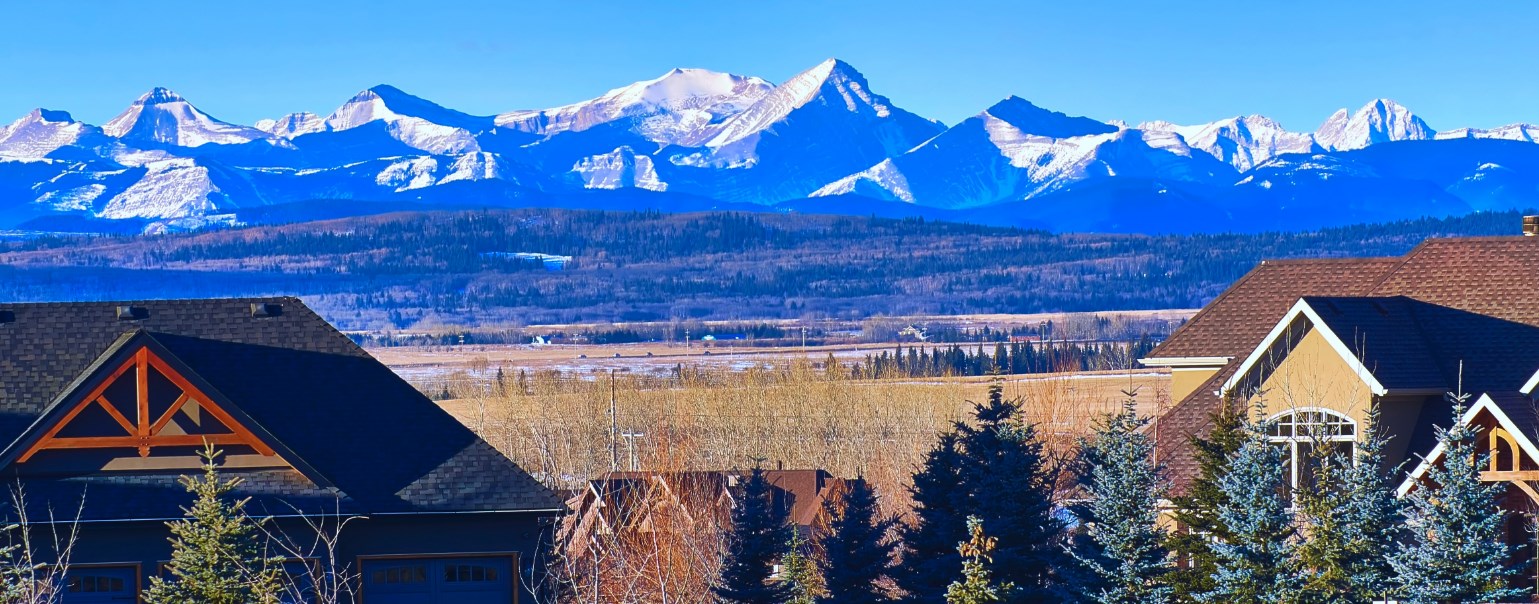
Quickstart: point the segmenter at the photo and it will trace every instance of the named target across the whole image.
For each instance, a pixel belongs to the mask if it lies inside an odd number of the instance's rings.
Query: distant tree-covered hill
[[[538,324],[586,321],[832,317],[908,314],[1008,313],[1198,307],[1263,258],[1399,255],[1427,237],[1517,233],[1521,221],[1519,212],[1498,212],[1295,233],[1171,236],[1068,234],[932,221],[792,214],[607,212],[575,210],[497,210],[407,213],[173,235],[34,238],[0,242],[0,300],[118,299],[284,294],[300,295],[345,329],[414,329],[440,325]]]

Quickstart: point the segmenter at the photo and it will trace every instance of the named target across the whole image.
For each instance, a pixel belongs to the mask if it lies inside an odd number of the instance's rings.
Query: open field
[[[759,460],[771,467],[826,469],[840,476],[866,475],[882,491],[885,507],[895,512],[907,510],[910,475],[940,432],[968,416],[969,401],[984,401],[990,384],[999,381],[1006,397],[1020,400],[1024,421],[1036,426],[1049,451],[1063,462],[1077,439],[1088,433],[1099,416],[1122,405],[1124,390],[1134,390],[1140,411],[1153,416],[1168,403],[1168,375],[1150,370],[968,378],[858,380],[801,361],[743,370],[703,369],[674,380],[631,373],[595,379],[539,374],[502,380],[469,377],[451,386],[453,397],[440,405],[552,487],[571,489],[612,469],[670,470],[744,468]]]
[[[653,375],[671,374],[678,366],[740,370],[755,366],[803,360],[820,364],[830,355],[845,365],[897,347],[930,347],[951,345],[888,337],[876,342],[856,342],[853,335],[837,342],[808,345],[766,345],[765,341],[740,340],[649,342],[617,344],[508,344],[436,346],[375,346],[369,352],[410,381],[420,384],[469,376],[474,377],[501,368],[505,373],[557,371],[574,376],[595,376],[614,371]],[[922,325],[973,334],[987,329],[1009,334],[1013,328],[1034,327],[1050,321],[1056,326],[1057,337],[1070,340],[1103,338],[1115,331],[1130,332],[1132,328],[1110,329],[1107,324],[1137,326],[1142,334],[1145,328],[1157,327],[1162,337],[1196,312],[1185,309],[1091,313],[998,314],[945,316],[923,315],[884,317],[839,326],[849,333],[893,336],[904,326]],[[565,324],[525,328],[523,332],[535,334],[592,332],[602,328],[642,330],[659,327],[653,323]],[[793,334],[803,323],[797,320],[765,320]],[[717,322],[700,322],[697,327],[718,327]]]

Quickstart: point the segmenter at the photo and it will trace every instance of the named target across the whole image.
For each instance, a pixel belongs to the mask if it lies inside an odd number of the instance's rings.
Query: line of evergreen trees
[[[1446,455],[1405,498],[1395,497],[1392,472],[1385,472],[1385,438],[1373,412],[1363,440],[1352,454],[1318,446],[1313,482],[1286,490],[1282,450],[1268,440],[1269,423],[1229,407],[1215,414],[1213,432],[1195,440],[1202,470],[1186,493],[1174,499],[1181,528],[1173,532],[1159,522],[1167,482],[1146,429],[1150,420],[1136,412],[1131,391],[1121,411],[1103,418],[1072,459],[1057,460],[1046,454],[1034,428],[1020,418],[1018,401],[1006,401],[996,385],[985,403],[974,405],[972,421],[958,423],[940,438],[917,469],[911,489],[916,510],[906,523],[881,514],[873,487],[857,478],[842,499],[830,502],[831,527],[816,536],[825,559],[809,560],[809,547],[786,526],[785,511],[773,507],[762,471],[754,470],[734,508],[730,554],[714,592],[722,602],[739,604],[903,602],[913,604],[1032,603],[1179,604],[1324,604],[1393,601],[1431,604],[1511,601],[1528,593],[1512,587],[1520,571],[1511,565],[1512,550],[1503,540],[1504,513],[1497,506],[1501,485],[1479,482],[1478,470],[1487,460],[1476,452],[1473,432],[1459,424],[1435,433]],[[1055,488],[1061,470],[1073,473],[1074,489]],[[1457,419],[1467,399],[1452,396]]]
[[[927,347],[897,345],[894,350],[866,356],[864,361],[851,365],[852,376],[864,379],[907,377],[977,376],[1000,374],[1029,374],[1077,371],[1128,369],[1151,352],[1157,343],[1151,338],[1145,336],[1131,342],[1032,342],[994,343],[991,354],[981,342],[972,349],[959,345]]]

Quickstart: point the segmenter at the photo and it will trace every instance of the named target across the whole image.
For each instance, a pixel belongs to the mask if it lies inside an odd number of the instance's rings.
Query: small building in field
[[[171,556],[166,522],[181,517],[192,499],[178,480],[197,471],[205,444],[219,448],[222,473],[241,480],[234,494],[254,517],[272,518],[267,528],[291,548],[274,547],[300,592],[317,568],[341,572],[363,603],[513,603],[519,600],[521,571],[531,566],[545,524],[565,509],[559,498],[293,297],[88,303],[0,304],[0,471],[14,496],[0,498],[0,511],[10,523],[25,517],[35,535],[74,530],[77,535],[62,582],[63,602],[131,602]],[[312,524],[324,525],[337,539],[335,549],[317,550]]]
[[[1454,422],[1448,393],[1467,393],[1469,407],[1458,420],[1477,428],[1480,451],[1493,454],[1481,479],[1506,484],[1505,510],[1526,511],[1539,504],[1539,418],[1534,409],[1539,359],[1539,236],[1429,239],[1401,257],[1264,261],[1222,293],[1141,362],[1148,366],[1170,368],[1173,406],[1157,419],[1153,429],[1159,461],[1166,466],[1174,496],[1184,494],[1198,473],[1192,438],[1210,433],[1213,415],[1225,407],[1260,411],[1272,424],[1270,440],[1285,450],[1284,481],[1290,490],[1312,481],[1311,452],[1322,445],[1350,454],[1364,435],[1370,410],[1378,409],[1381,429],[1388,435],[1386,472],[1401,467],[1401,494],[1417,487],[1427,459],[1439,463],[1434,430]],[[1513,562],[1530,568],[1524,584],[1532,586],[1536,576],[1535,534],[1526,527],[1525,515],[1508,514],[1508,538],[1517,551]]]
[[[566,545],[569,560],[580,561],[603,556],[605,551],[642,538],[653,544],[660,539],[696,547],[715,542],[721,532],[730,529],[731,508],[743,482],[748,479],[748,471],[683,471],[675,472],[614,472],[591,482],[567,503],[573,512],[561,521],[557,542]],[[815,470],[764,470],[765,477],[771,488],[771,504],[785,511],[793,528],[806,538],[827,526],[826,504],[840,497],[847,487],[846,482],[821,469]]]

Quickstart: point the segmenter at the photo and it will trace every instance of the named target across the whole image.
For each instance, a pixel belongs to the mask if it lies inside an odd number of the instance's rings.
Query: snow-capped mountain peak
[[[692,68],[676,68],[658,77],[611,90],[597,98],[555,108],[509,112],[496,117],[496,124],[507,128],[546,135],[582,130],[628,118],[636,120],[632,129],[652,141],[667,144],[694,145],[702,141],[724,120],[747,108],[774,88],[772,84],[759,78]]]
[[[40,159],[63,146],[75,144],[84,134],[97,131],[94,127],[75,121],[68,112],[38,108],[8,125],[0,127],[0,157],[28,159]]]
[[[1321,150],[1313,135],[1288,131],[1281,124],[1265,116],[1255,114],[1234,117],[1205,124],[1184,126],[1162,121],[1141,123],[1136,129],[1155,132],[1177,133],[1193,148],[1203,151],[1243,172],[1284,153],[1313,153]]]
[[[1024,99],[1013,95],[988,108],[984,113],[1009,123],[1023,133],[1053,138],[1061,138],[1115,132],[1118,127],[1089,118],[1073,116],[1039,107]]]
[[[720,133],[705,144],[710,147],[724,147],[751,137],[782,120],[792,112],[820,99],[830,104],[837,103],[850,113],[863,114],[878,118],[888,118],[894,111],[887,98],[870,92],[867,81],[863,75],[844,61],[831,58],[789,79],[724,125]]]
[[[1379,143],[1406,140],[1422,140],[1435,138],[1436,132],[1407,108],[1392,100],[1376,98],[1348,117],[1347,109],[1338,110],[1320,127],[1315,136],[1320,145],[1326,149],[1336,151],[1358,149]]]
[[[324,120],[324,129],[335,131],[347,130],[382,121],[390,136],[414,148],[436,154],[457,154],[481,151],[475,136],[494,127],[493,118],[471,115],[447,108],[387,85],[379,85],[360,92],[345,103]]]
[[[198,109],[181,96],[167,88],[157,87],[139,97],[129,108],[101,128],[109,136],[126,140],[184,147],[196,147],[207,144],[238,144],[269,138],[268,134],[254,128],[223,122]]]
[[[493,125],[490,117],[475,116],[447,108],[389,85],[378,85],[360,92],[350,99],[329,116],[324,122],[333,130],[344,130],[357,127],[373,121],[391,121],[403,118],[415,118],[439,125],[462,129],[474,133],[487,129]]]

